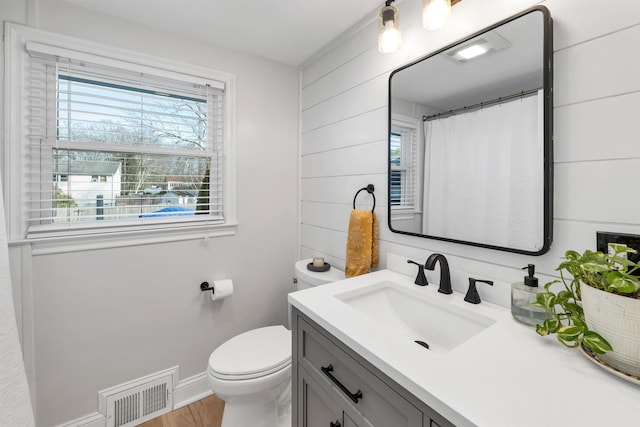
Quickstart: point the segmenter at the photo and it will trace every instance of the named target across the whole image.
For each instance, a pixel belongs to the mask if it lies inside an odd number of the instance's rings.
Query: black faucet
[[[493,281],[476,279],[474,278],[469,278],[469,287],[466,295],[464,299],[467,302],[474,304],[478,304],[482,301],[476,287],[476,282],[480,282],[485,283],[489,285],[493,285]]]
[[[453,292],[451,288],[450,270],[449,269],[448,263],[444,255],[436,253],[429,256],[425,264],[425,268],[432,271],[435,269],[436,262],[440,262],[440,284],[438,292],[446,294],[450,294]]]
[[[418,266],[418,273],[414,282],[415,284],[420,286],[424,286],[428,285],[428,282],[424,272],[424,266],[412,260],[407,260],[407,264],[408,263],[414,264]]]

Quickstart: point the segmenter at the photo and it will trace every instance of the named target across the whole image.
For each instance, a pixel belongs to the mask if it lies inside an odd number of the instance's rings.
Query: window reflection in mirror
[[[546,8],[540,6],[528,10],[393,72],[389,84],[389,227],[395,232],[520,253],[538,255],[547,251],[551,242],[552,191],[551,58],[551,20]]]

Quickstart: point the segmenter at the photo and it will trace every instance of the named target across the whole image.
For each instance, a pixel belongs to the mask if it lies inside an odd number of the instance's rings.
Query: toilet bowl
[[[277,325],[250,330],[228,340],[213,351],[208,360],[208,383],[212,391],[225,402],[222,423],[222,427],[291,427],[291,332],[281,325]],[[324,273],[312,272],[306,268],[311,259],[298,261],[295,266],[297,286],[299,290],[344,279],[344,272],[333,268]]]
[[[287,405],[290,401],[291,357],[291,333],[284,326],[278,325],[251,330],[234,337],[217,348],[210,356],[208,366],[208,379],[209,385],[216,395],[225,401],[222,426],[285,427],[287,420]],[[290,414],[288,419],[290,424]]]

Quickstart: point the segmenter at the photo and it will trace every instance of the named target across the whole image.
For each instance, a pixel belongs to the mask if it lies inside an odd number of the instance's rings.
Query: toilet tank
[[[325,272],[315,272],[308,270],[307,265],[312,262],[311,258],[305,259],[296,262],[295,267],[295,276],[297,280],[297,290],[301,290],[345,279],[344,271],[343,271],[331,266],[329,270]]]

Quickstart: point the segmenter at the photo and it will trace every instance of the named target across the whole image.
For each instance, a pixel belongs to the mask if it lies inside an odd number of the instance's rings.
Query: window
[[[401,209],[415,209],[417,201],[417,152],[418,130],[417,124],[414,120],[406,119],[402,120],[395,118],[392,121],[390,138],[389,142],[390,150],[390,200],[391,208],[396,210]]]
[[[99,57],[74,46],[59,46],[34,40],[14,45],[25,67],[23,90],[12,99],[21,99],[29,132],[13,131],[22,146],[11,148],[13,159],[25,158],[12,171],[20,175],[27,190],[20,205],[25,208],[15,213],[23,225],[20,237],[47,237],[74,234],[89,234],[136,229],[156,230],[164,228],[233,225],[234,210],[227,180],[231,175],[228,169],[228,103],[226,97],[230,77],[221,73],[222,79],[197,76],[191,70],[204,71],[200,68],[176,65],[184,74],[168,70],[166,61],[155,67],[147,57],[144,64],[105,56],[101,49]],[[13,199],[19,196],[10,186],[8,193]]]

